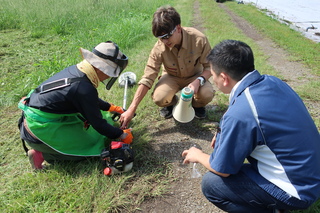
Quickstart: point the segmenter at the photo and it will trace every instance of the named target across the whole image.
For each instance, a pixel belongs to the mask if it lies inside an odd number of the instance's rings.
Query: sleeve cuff
[[[138,84],[140,84],[138,85],[142,84],[146,86],[150,89],[152,86],[154,82],[155,81],[149,80],[151,79],[142,78],[139,82]]]

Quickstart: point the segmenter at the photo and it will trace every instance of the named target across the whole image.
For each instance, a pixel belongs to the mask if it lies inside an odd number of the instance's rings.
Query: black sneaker
[[[199,119],[202,119],[206,117],[206,112],[205,107],[201,107],[197,108],[194,107],[195,113],[195,117]]]
[[[160,111],[160,115],[166,119],[172,118],[173,117],[172,114],[173,106],[169,106],[167,107],[163,107]]]

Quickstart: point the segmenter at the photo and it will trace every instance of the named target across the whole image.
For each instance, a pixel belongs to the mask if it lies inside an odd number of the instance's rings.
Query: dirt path
[[[256,29],[245,20],[242,18],[236,15],[231,11],[223,4],[218,4],[219,7],[226,11],[227,14],[229,14],[236,26],[243,31],[243,33],[255,41],[258,45],[265,55],[269,56],[267,62],[284,78],[283,80],[287,83],[294,89],[296,89],[303,84],[307,84],[311,81],[320,81],[320,77],[312,74],[312,71],[299,62],[293,61],[289,59],[290,55],[284,50],[280,48],[271,40],[258,33]],[[320,117],[320,111],[319,113],[320,105],[320,101],[304,100],[304,102],[310,113],[312,114],[313,118],[318,120]]]
[[[268,63],[272,66],[285,78],[284,80],[294,88],[300,85],[308,82],[318,77],[311,75],[311,70],[308,69],[300,63],[293,61],[288,60],[289,54],[284,50],[278,47],[274,42],[258,33],[253,26],[250,25],[247,21],[240,17],[236,15],[231,11],[223,4],[218,4],[220,8],[224,9],[230,16],[237,27],[243,31],[243,33],[255,41],[263,52],[268,56]]]
[[[201,178],[191,178],[192,172],[192,165],[186,165],[182,164],[183,159],[181,156],[182,151],[189,148],[194,145],[207,153],[211,153],[210,143],[213,136],[213,132],[209,130],[211,125],[213,127],[217,124],[211,123],[207,123],[208,128],[203,129],[198,127],[198,120],[196,119],[189,123],[184,124],[177,122],[173,119],[164,120],[156,129],[150,129],[154,137],[155,141],[152,142],[153,151],[156,155],[165,157],[172,163],[173,171],[173,175],[177,179],[171,186],[167,194],[160,198],[152,199],[145,201],[140,207],[141,211],[136,212],[161,213],[165,212],[170,213],[200,213],[211,212],[218,213],[223,212],[210,203],[203,195],[201,189]],[[194,5],[194,13],[193,26],[203,32],[204,30],[201,24],[201,15],[199,9],[199,3],[197,0]],[[199,170],[203,174],[207,171],[200,165],[196,165]]]
[[[200,128],[196,119],[190,123],[182,124],[174,121],[174,119],[168,119],[159,124],[157,128],[148,130],[153,134],[155,140],[151,143],[154,154],[165,157],[172,163],[173,171],[173,175],[177,179],[171,186],[168,193],[159,198],[151,199],[147,200],[140,206],[140,210],[135,212],[164,213],[162,212],[175,213],[210,213],[219,213],[223,212],[207,201],[202,194],[201,189],[201,178],[191,178],[192,170],[192,165],[182,165],[183,160],[181,156],[182,151],[189,148],[194,145],[203,150],[207,153],[211,153],[210,143],[214,133],[208,129],[213,129],[216,124],[208,123],[204,124],[209,128]],[[269,39],[261,35],[245,20],[237,16],[223,4],[217,4],[220,8],[226,11],[238,28],[240,28],[246,35],[254,40],[265,54],[269,56],[268,63],[272,66],[284,77],[286,82],[294,88],[305,83],[312,79],[319,78],[310,74],[311,72],[298,62],[288,60],[288,54],[283,50],[278,47]],[[201,15],[199,9],[199,3],[197,0],[194,5],[194,19],[193,26],[203,31],[201,24]],[[307,102],[308,109],[319,111],[319,103]],[[202,166],[197,165],[202,174],[206,172]],[[205,121],[201,121],[203,126]]]

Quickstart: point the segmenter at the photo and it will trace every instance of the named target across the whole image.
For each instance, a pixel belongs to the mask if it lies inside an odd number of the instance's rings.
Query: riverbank
[[[268,15],[277,19],[281,22],[288,24],[293,29],[302,33],[302,35],[318,43],[320,42],[320,5],[318,0],[301,1],[297,0],[284,0],[280,1],[276,0],[244,0],[243,3],[251,3],[260,9],[265,11]]]

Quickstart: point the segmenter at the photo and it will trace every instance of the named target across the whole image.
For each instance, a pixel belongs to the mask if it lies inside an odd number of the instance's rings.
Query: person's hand
[[[184,164],[193,163],[198,163],[199,161],[198,162],[198,157],[203,153],[202,150],[199,149],[195,147],[192,147],[188,150],[184,150],[182,154],[182,157],[186,157],[185,158],[183,162]]]
[[[133,129],[129,128],[131,129],[125,129],[124,128],[123,133],[120,137],[120,140],[125,143],[127,144],[131,144],[133,139],[133,136],[131,130]]]
[[[188,87],[194,91],[194,94],[198,94],[197,93],[200,87],[200,81],[197,79],[195,80],[188,85]]]
[[[124,109],[122,107],[114,105],[115,104],[111,104],[111,105],[108,111],[112,113],[116,113],[120,114],[124,113]]]
[[[121,114],[120,118],[120,122],[121,126],[119,127],[122,129],[126,129],[128,126],[130,122],[134,116],[134,112],[132,110],[128,109],[128,110]]]

